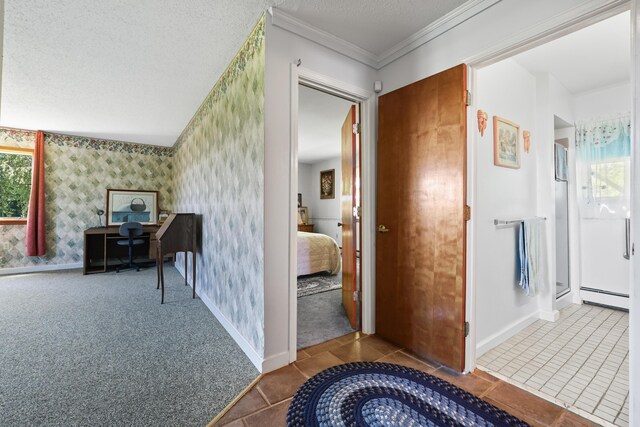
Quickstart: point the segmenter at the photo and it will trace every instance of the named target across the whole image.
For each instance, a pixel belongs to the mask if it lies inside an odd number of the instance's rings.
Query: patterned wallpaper
[[[197,282],[206,295],[260,355],[264,355],[264,246],[263,242],[264,194],[264,21],[264,17],[254,29],[242,48],[210,93],[178,140],[174,157],[174,210],[184,212],[194,212],[202,217],[202,244],[198,255]]]
[[[45,189],[47,220],[47,254],[43,257],[26,257],[26,225],[0,225],[0,268],[24,267],[37,265],[81,263],[83,254],[83,230],[98,225],[98,218],[95,212],[98,208],[105,209],[107,188],[159,190],[159,204],[164,209],[170,209],[172,201],[173,149],[167,148],[72,136],[45,133]],[[0,145],[30,148],[34,146],[35,132],[0,128]]]

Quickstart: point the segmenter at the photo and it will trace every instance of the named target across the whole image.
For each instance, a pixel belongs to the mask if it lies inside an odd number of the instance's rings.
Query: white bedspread
[[[298,232],[297,237],[297,276],[304,275],[327,271],[333,274],[337,274],[341,268],[341,260],[339,247],[334,239],[326,235],[317,233]]]

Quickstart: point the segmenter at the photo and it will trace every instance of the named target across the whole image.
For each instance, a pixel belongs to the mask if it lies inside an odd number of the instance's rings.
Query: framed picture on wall
[[[494,116],[493,124],[494,140],[494,165],[498,166],[518,169],[520,166],[520,156],[519,137],[520,129],[519,125],[501,117]]]
[[[335,168],[330,170],[325,170],[320,172],[320,199],[335,199]]]
[[[138,222],[145,225],[156,224],[158,217],[158,191],[129,190],[123,190],[107,189],[107,226],[116,226],[128,222]]]
[[[298,208],[299,215],[298,216],[299,221],[298,222],[299,225],[303,224],[307,224],[309,219],[308,208],[306,207],[302,207]]]

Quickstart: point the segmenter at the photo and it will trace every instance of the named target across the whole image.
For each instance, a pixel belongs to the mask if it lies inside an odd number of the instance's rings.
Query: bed
[[[333,275],[337,274],[341,269],[341,261],[340,250],[335,240],[327,235],[316,233],[298,232],[297,237],[297,275],[299,276],[323,272],[328,272]]]

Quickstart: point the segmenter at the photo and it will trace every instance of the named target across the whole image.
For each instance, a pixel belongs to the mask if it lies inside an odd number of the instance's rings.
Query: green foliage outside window
[[[624,196],[625,184],[625,177],[627,173],[624,161],[620,160],[618,161],[613,161],[596,163],[591,165],[591,189],[594,197],[601,198],[619,198]]]
[[[11,218],[26,218],[28,209],[31,184],[32,170],[32,155],[1,153],[0,151],[0,217]]]

